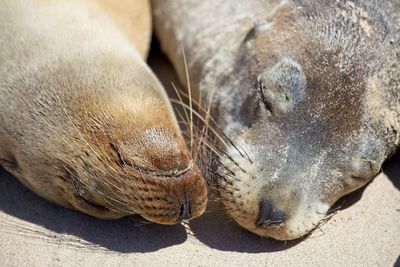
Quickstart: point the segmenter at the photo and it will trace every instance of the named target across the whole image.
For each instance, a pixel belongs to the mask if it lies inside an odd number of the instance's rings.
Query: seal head
[[[150,221],[165,224],[174,224],[183,219],[195,218],[204,211],[207,199],[206,185],[187,148],[165,91],[142,58],[147,49],[147,34],[150,30],[147,1],[123,1],[115,5],[109,1],[33,1],[14,0],[0,2],[0,103],[0,164],[38,195],[61,205],[79,210],[92,216],[111,219],[137,213]],[[137,14],[141,9],[143,18],[130,21],[130,14]]]
[[[2,162],[4,167],[19,178],[27,186],[40,195],[59,204],[76,209],[99,218],[117,218],[132,214],[139,214],[150,221],[165,224],[173,224],[185,219],[198,217],[205,209],[207,198],[207,191],[205,182],[191,156],[181,135],[170,106],[161,92],[154,76],[146,72],[141,74],[142,78],[147,77],[146,84],[132,76],[129,69],[124,72],[118,62],[93,64],[88,69],[76,68],[64,62],[58,67],[45,66],[28,74],[30,78],[26,83],[15,77],[8,80],[6,92],[11,92],[16,85],[22,91],[37,91],[41,88],[53,88],[30,98],[28,109],[31,111],[18,120],[12,135],[1,136],[3,140],[11,140],[7,146],[2,145],[2,152],[7,151],[7,160]],[[103,79],[96,75],[100,73],[112,73],[116,68],[115,79]],[[11,104],[15,106],[27,104],[16,96]],[[13,136],[24,136],[18,140]]]
[[[240,47],[233,72],[219,85],[234,95],[231,100],[220,100],[219,114],[224,114],[224,132],[237,145],[227,147],[227,156],[223,158],[218,169],[218,187],[227,211],[239,224],[256,234],[282,240],[299,238],[314,229],[326,215],[330,207],[341,197],[363,186],[377,174],[383,161],[395,151],[398,141],[397,133],[386,133],[386,128],[378,129],[382,124],[371,111],[368,99],[371,78],[386,71],[387,58],[376,51],[394,51],[389,40],[396,32],[392,22],[380,7],[370,4],[359,5],[357,14],[356,8],[344,3],[333,2],[319,8],[319,4],[305,4],[300,0],[290,4],[283,4],[263,23],[258,23],[249,32]],[[382,94],[389,93],[387,81],[378,82]],[[399,92],[392,89],[392,97],[398,99]],[[360,15],[362,10],[369,17],[365,19]],[[394,80],[396,76],[385,77]]]

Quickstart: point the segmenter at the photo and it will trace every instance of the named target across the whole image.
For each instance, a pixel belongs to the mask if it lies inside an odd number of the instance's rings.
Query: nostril
[[[259,217],[257,222],[257,226],[262,227],[267,227],[267,226],[280,224],[285,220],[286,216],[284,212],[280,210],[274,210],[272,205],[271,202],[265,199],[262,199],[260,206]]]
[[[271,214],[273,210],[272,204],[267,200],[266,199],[262,199],[261,204],[260,202],[260,207],[259,222],[263,222],[269,219]]]
[[[182,206],[181,207],[180,214],[178,218],[178,221],[183,221],[181,220],[189,219],[191,218],[191,214],[190,199],[185,195]]]
[[[284,212],[280,210],[275,210],[277,211],[273,211],[270,218],[271,222],[269,223],[275,224],[282,223],[286,218],[286,216]]]

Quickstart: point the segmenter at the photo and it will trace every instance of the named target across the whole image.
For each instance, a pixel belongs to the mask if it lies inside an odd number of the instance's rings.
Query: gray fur
[[[212,111],[224,133],[250,156],[249,161],[234,147],[226,147],[226,152],[231,158],[221,158],[219,186],[222,199],[229,213],[239,224],[260,235],[283,239],[293,239],[304,235],[310,231],[321,221],[331,205],[344,195],[364,185],[378,173],[383,162],[400,147],[400,69],[398,64],[400,55],[400,1],[323,1],[263,1],[259,0],[241,1],[178,1],[153,0],[156,28],[162,47],[172,61],[182,80],[184,73],[179,48],[181,43],[185,45],[190,75],[193,80],[192,86],[204,96],[203,103],[207,103],[212,94]],[[274,210],[283,211],[288,215],[285,222],[274,227],[258,227],[256,223],[259,217],[259,205],[264,198],[273,204]]]

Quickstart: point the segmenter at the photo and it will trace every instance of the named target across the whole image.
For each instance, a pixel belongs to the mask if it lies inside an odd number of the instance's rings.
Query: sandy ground
[[[365,188],[354,193],[339,202],[342,207],[328,223],[324,224],[307,238],[299,241],[283,242],[260,238],[242,229],[229,219],[218,204],[211,200],[207,213],[202,217],[187,224],[172,226],[163,226],[152,224],[147,224],[137,217],[126,218],[116,221],[103,221],[57,206],[38,197],[25,188],[12,176],[0,168],[0,266],[172,266],[356,266],[400,266],[400,153],[384,164],[383,173]],[[170,82],[175,79],[171,68],[162,56],[153,52],[150,62],[167,87],[171,89]]]

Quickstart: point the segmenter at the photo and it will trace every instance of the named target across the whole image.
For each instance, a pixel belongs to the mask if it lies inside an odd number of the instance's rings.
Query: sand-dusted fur
[[[400,1],[359,0],[349,1],[265,0],[233,1],[153,0],[156,30],[163,49],[170,58],[183,81],[184,75],[180,47],[185,46],[193,88],[204,96],[203,104],[212,98],[212,113],[223,132],[236,145],[227,145],[218,165],[217,184],[227,211],[240,225],[257,234],[283,240],[299,238],[314,229],[326,215],[330,207],[341,197],[366,184],[380,171],[382,163],[398,149],[400,141],[400,35]]]
[[[171,107],[163,88],[143,60],[148,51],[151,28],[150,10],[148,1],[128,1],[60,0],[56,1],[34,0],[8,0],[0,2],[0,164],[18,178],[22,183],[41,196],[66,207],[73,208],[100,218],[118,218],[131,214],[139,214],[150,221],[172,225],[181,219],[199,216],[205,210],[207,191],[204,181],[193,161],[182,137]]]

